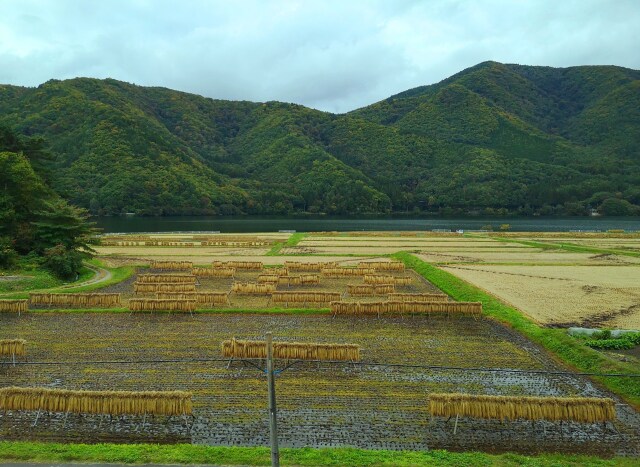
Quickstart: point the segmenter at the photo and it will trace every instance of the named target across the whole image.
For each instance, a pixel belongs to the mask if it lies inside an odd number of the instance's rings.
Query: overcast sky
[[[351,0],[298,1],[80,0],[0,0],[0,83],[34,86],[53,78],[64,79],[80,76],[118,79],[142,85],[163,86],[215,98],[260,101],[276,100],[296,103],[333,112],[343,112],[367,105],[412,87],[434,83],[465,68],[486,60],[533,65],[568,66],[591,64],[611,64],[640,69],[640,0],[486,0],[469,1]]]

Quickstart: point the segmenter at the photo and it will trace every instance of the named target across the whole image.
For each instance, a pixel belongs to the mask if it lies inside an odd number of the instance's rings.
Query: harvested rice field
[[[287,247],[282,249],[282,254],[291,255],[315,254],[318,255],[383,255],[395,253],[401,251],[453,251],[494,252],[507,250],[520,251],[527,251],[531,248],[515,244],[493,244],[486,246],[483,244],[476,245],[472,243],[466,244],[468,246],[458,246],[454,247],[444,244],[435,246],[430,244],[416,245],[417,244],[409,245],[385,246],[372,245],[344,246],[305,246],[302,242],[298,245],[293,247]]]
[[[276,380],[281,447],[324,446],[348,446],[391,449],[435,449],[534,452],[546,451],[614,455],[640,455],[639,414],[618,402],[614,423],[503,422],[461,417],[453,434],[455,421],[429,415],[429,393],[458,391],[474,394],[526,396],[605,396],[598,388],[582,377],[538,373],[380,366],[380,362],[467,368],[484,367],[527,370],[559,370],[557,364],[524,338],[491,320],[463,318],[447,319],[433,317],[335,318],[325,315],[253,315],[249,314],[159,315],[133,315],[118,313],[36,313],[1,316],[0,339],[9,336],[26,339],[29,360],[76,363],[0,367],[0,385],[34,386],[80,390],[185,390],[193,392],[193,418],[124,416],[41,414],[33,427],[36,413],[0,411],[0,436],[4,439],[31,439],[56,441],[181,442],[217,445],[262,446],[268,444],[266,378],[261,370],[238,361],[230,363],[221,358],[221,341],[231,338],[262,339],[266,331],[273,331],[275,341],[354,343],[362,346],[362,361],[371,365],[298,363],[279,374]],[[140,361],[135,364],[95,363],[95,361]],[[162,360],[212,359],[171,364]]]
[[[0,385],[78,390],[119,391],[192,391],[194,416],[110,416],[0,411],[0,439],[76,442],[144,442],[250,446],[268,446],[266,379],[262,361],[230,361],[222,356],[221,343],[227,339],[260,340],[271,330],[276,341],[360,345],[361,363],[277,362],[277,392],[280,447],[328,447],[349,446],[369,449],[514,451],[523,453],[558,452],[640,456],[640,414],[615,397],[615,420],[605,423],[504,421],[465,417],[454,420],[432,416],[429,410],[429,394],[458,392],[486,396],[613,397],[601,387],[563,367],[553,357],[516,332],[492,320],[466,315],[330,315],[327,302],[276,303],[268,294],[248,295],[232,290],[235,282],[257,282],[259,276],[281,270],[285,262],[335,262],[337,267],[357,267],[359,262],[391,261],[385,255],[404,250],[501,298],[544,326],[568,326],[640,328],[640,258],[620,252],[635,246],[636,238],[503,234],[499,235],[414,232],[331,232],[292,236],[288,234],[144,234],[107,236],[97,251],[106,266],[134,265],[135,273],[125,281],[100,288],[97,292],[121,294],[118,309],[101,313],[49,311],[46,305],[32,306],[33,313],[0,313],[0,339],[26,339],[27,360],[48,365],[11,365],[6,355],[0,358]],[[188,274],[190,270],[172,271],[149,268],[154,261],[188,262],[209,268],[213,261],[260,262],[267,266],[260,271],[236,270],[234,277],[175,277],[175,291],[183,287],[229,299],[227,303],[197,304],[180,299],[185,308],[176,313],[121,312],[131,305],[142,308],[142,302],[131,300],[156,298],[155,292],[134,292],[153,289],[150,274]],[[276,286],[276,292],[320,292],[348,302],[386,301],[391,276],[397,293],[442,293],[415,271],[378,271],[384,278],[358,276],[322,276],[318,271],[291,271],[289,275],[321,275],[318,284],[288,286],[284,280]],[[618,254],[565,251],[553,244],[582,241],[587,247],[616,249]],[[548,242],[549,249],[520,243],[527,240]],[[347,302],[343,307],[361,307]]]
[[[640,267],[633,265],[574,266],[504,265],[457,265],[442,267],[447,271],[493,294],[516,307],[541,324],[567,327],[574,326],[633,329],[640,329]]]
[[[335,277],[321,277],[318,285],[295,285],[278,284],[277,291],[304,292],[338,292],[344,301],[363,301],[386,300],[386,295],[379,295],[368,297],[356,297],[350,296],[346,293],[349,285],[363,284],[363,276]],[[196,292],[230,292],[234,282],[257,282],[258,276],[278,270],[275,268],[266,268],[261,271],[247,271],[237,270],[233,278],[197,277]],[[246,295],[233,292],[229,294],[229,303],[225,305],[217,305],[217,307],[257,310],[283,305],[273,303],[268,295]],[[134,298],[153,298],[156,293],[134,293],[134,285],[140,274],[149,274],[149,269],[138,269],[138,271],[126,281],[101,289],[101,293],[121,293],[123,306],[127,306],[130,300]],[[410,279],[410,283],[406,285],[396,285],[396,292],[403,293],[436,293],[440,291],[413,271],[408,270],[400,273],[384,272],[388,276],[400,278],[405,277]],[[328,303],[313,304],[309,303],[290,304],[295,308],[309,308],[328,307]],[[320,275],[320,273],[308,272],[292,272],[291,275],[299,275],[303,274]]]
[[[613,265],[640,264],[640,258],[609,254],[577,253],[556,250],[552,251],[532,248],[525,251],[519,250],[514,250],[492,252],[460,251],[435,252],[423,253],[416,255],[426,262],[437,264],[462,264],[466,263],[505,264],[503,263],[534,265]]]

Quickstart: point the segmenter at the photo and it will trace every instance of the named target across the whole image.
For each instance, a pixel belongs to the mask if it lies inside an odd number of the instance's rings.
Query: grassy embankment
[[[120,463],[197,464],[248,465],[255,466],[270,465],[270,453],[268,448],[254,447],[219,447],[195,445],[107,444],[97,444],[93,445],[26,442],[0,442],[0,459],[5,461],[90,462]],[[281,449],[281,465],[302,466],[449,466],[594,466],[628,466],[637,465],[637,460],[624,458],[602,459],[590,456],[545,454],[533,457],[514,454],[495,455],[475,452],[459,453],[440,450],[426,451],[406,451],[368,450],[349,448],[336,448],[324,449],[304,448],[288,449]]]
[[[27,291],[49,289],[60,287],[70,283],[57,278],[48,271],[36,264],[24,261],[20,263],[16,268],[9,271],[2,271],[2,275],[0,275],[0,295],[13,294]],[[93,277],[94,271],[84,266],[80,272],[78,280],[73,282],[81,283]]]
[[[287,247],[291,247],[295,246],[306,237],[307,233],[294,233],[284,242],[279,242],[275,243],[272,247],[266,254],[266,256],[275,256],[279,255],[282,248]]]
[[[67,293],[73,293],[90,292],[111,285],[118,283],[127,279],[135,272],[135,268],[131,266],[125,266],[114,268],[107,267],[98,260],[94,258],[86,262],[89,266],[107,271],[111,274],[111,277],[103,281],[84,285],[79,285],[88,281],[95,275],[95,271],[87,267],[83,268],[78,280],[68,283],[62,281],[53,277],[46,271],[41,268],[34,267],[33,269],[26,270],[22,270],[12,273],[18,275],[26,275],[31,276],[26,282],[18,281],[8,281],[3,285],[0,281],[0,298],[7,299],[23,299],[29,297],[29,292]],[[16,283],[22,283],[22,287],[16,287]],[[10,283],[15,284],[10,287]]]
[[[613,373],[623,375],[630,375],[640,373],[636,366],[611,359],[601,353],[586,347],[572,337],[567,335],[565,330],[539,327],[516,309],[503,303],[499,299],[451,274],[427,263],[404,251],[391,256],[403,261],[407,267],[411,268],[456,300],[463,301],[481,301],[483,305],[483,313],[509,326],[549,351],[565,364],[581,372],[594,373]],[[638,378],[616,376],[614,377],[592,377],[597,381],[635,407],[640,410],[640,382]]]

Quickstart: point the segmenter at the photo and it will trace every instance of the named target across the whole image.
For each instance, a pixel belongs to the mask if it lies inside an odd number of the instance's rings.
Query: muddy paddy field
[[[609,396],[582,376],[541,374],[534,371],[563,370],[541,350],[506,327],[486,319],[427,317],[388,317],[383,319],[284,314],[210,313],[193,315],[161,314],[31,312],[21,316],[1,315],[0,337],[26,338],[29,362],[54,362],[47,365],[0,365],[0,387],[7,385],[96,390],[192,390],[195,415],[186,421],[180,418],[103,417],[54,414],[41,414],[34,427],[35,413],[0,412],[0,438],[87,442],[190,442],[198,444],[260,446],[268,443],[266,378],[259,368],[237,361],[228,368],[220,352],[221,341],[232,337],[259,339],[272,330],[275,340],[361,344],[363,364],[297,363],[276,377],[281,447],[349,446],[390,449],[435,449],[535,452],[554,451],[595,453],[599,455],[640,455],[640,416],[624,404],[618,404],[615,424],[503,422],[461,418],[453,435],[454,422],[429,416],[428,399],[430,392],[465,392],[477,394],[567,396]],[[533,371],[521,372],[467,370],[463,368],[491,368]],[[95,363],[139,361],[144,363]]]

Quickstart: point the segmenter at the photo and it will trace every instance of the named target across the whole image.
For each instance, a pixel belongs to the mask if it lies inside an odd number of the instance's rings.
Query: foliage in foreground
[[[449,273],[427,263],[410,254],[403,252],[391,256],[403,261],[406,266],[414,269],[441,290],[457,300],[464,301],[481,301],[483,305],[483,313],[515,329],[531,340],[541,345],[568,365],[582,372],[597,373],[638,374],[638,367],[611,359],[601,353],[586,347],[560,329],[542,328],[535,324],[514,308],[476,287]],[[640,408],[640,386],[637,379],[622,376],[606,377],[592,377],[637,408]]]
[[[37,167],[47,167],[42,161],[42,147],[35,145],[33,139],[19,137],[6,128],[0,128],[0,268],[7,269],[15,268],[19,261],[20,256],[31,255],[35,258],[39,258],[42,265],[60,279],[73,279],[80,276],[83,260],[89,258],[93,252],[89,244],[90,237],[95,231],[87,220],[88,214],[85,210],[70,205],[47,186],[44,177],[50,173],[44,168],[40,168],[40,173],[36,172]],[[38,139],[39,144],[44,144]]]
[[[640,333],[627,333],[615,338],[611,338],[611,332],[607,330],[596,333],[593,334],[590,339],[586,339],[584,343],[591,348],[616,350],[623,349],[630,349],[640,344]]]
[[[270,465],[270,452],[268,448],[256,447],[219,447],[195,445],[109,444],[70,444],[0,441],[0,459],[10,461],[37,461],[80,462],[183,464]],[[367,450],[351,448],[327,448],[323,449],[305,448],[283,448],[281,452],[281,464],[293,466],[441,466],[560,466],[628,466],[637,465],[633,459],[617,458],[605,460],[590,456],[551,454],[529,456],[506,453],[498,455],[474,452],[458,453],[440,450],[426,451],[407,451]]]

